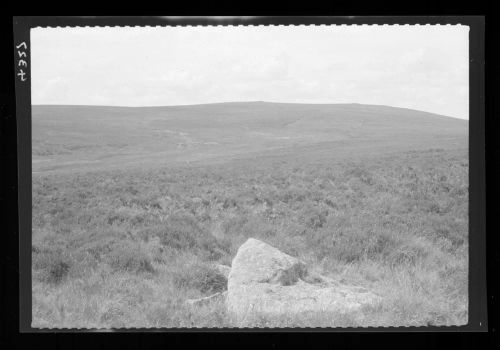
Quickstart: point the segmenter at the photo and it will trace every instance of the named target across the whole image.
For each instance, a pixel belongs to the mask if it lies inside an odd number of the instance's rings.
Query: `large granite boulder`
[[[226,299],[228,311],[234,319],[238,326],[244,326],[263,318],[270,318],[320,312],[347,313],[357,313],[363,305],[374,305],[380,298],[373,293],[363,288],[352,286],[342,285],[325,277],[311,274],[304,263],[259,240],[249,238],[239,249],[233,260],[228,280],[228,291]]]

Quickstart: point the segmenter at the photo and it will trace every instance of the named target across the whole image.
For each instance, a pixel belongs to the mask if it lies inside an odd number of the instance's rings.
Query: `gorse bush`
[[[308,206],[302,211],[301,218],[305,224],[308,228],[317,229],[322,228],[326,224],[328,215],[330,210],[324,209],[320,209],[316,207]]]
[[[191,249],[193,248],[203,241],[209,239],[209,235],[200,227],[198,225],[196,221],[192,216],[184,215],[171,215],[166,221],[164,225],[158,233],[159,234],[160,242],[163,245],[178,249]]]
[[[150,257],[144,252],[138,244],[128,241],[123,241],[114,244],[111,250],[107,255],[106,260],[111,267],[117,270],[131,272],[149,272],[151,273],[155,271],[152,265]]]
[[[206,294],[214,293],[223,291],[227,289],[227,278],[224,276],[212,266],[206,264],[195,263],[180,268],[174,271],[173,280],[176,286],[185,289],[195,289]]]
[[[152,237],[158,237],[161,245],[184,251],[188,250],[195,253],[209,260],[217,260],[221,258],[230,251],[230,247],[227,241],[219,241],[205,229],[199,226],[195,218],[186,214],[182,215],[172,215],[161,225],[160,225],[140,231],[138,235],[147,241]]]
[[[266,220],[260,217],[254,215],[246,214],[241,214],[243,215],[234,216],[230,218],[223,223],[223,228],[224,232],[227,237],[241,237],[245,239],[250,237],[259,238],[268,238],[273,237],[276,233],[276,228]]]
[[[364,168],[354,165],[353,166],[353,167],[345,172],[344,175],[347,178],[352,179],[356,179],[360,180],[363,184],[368,185],[373,185],[375,182],[373,176],[370,172],[370,171]]]
[[[89,255],[97,261],[101,261],[105,259],[107,255],[111,253],[120,243],[129,239],[126,233],[115,229],[104,229],[93,231],[87,234],[77,235],[70,241],[70,247],[81,255]]]
[[[426,257],[429,247],[422,245],[421,241],[415,237],[407,235],[403,233],[396,233],[379,229],[367,229],[366,231],[358,230],[348,226],[342,228],[337,225],[333,226],[327,226],[321,230],[317,231],[308,231],[310,239],[307,240],[311,248],[317,252],[317,256],[321,259],[328,258],[349,263],[366,259],[386,263],[391,266],[399,264],[413,264],[418,260]]]
[[[42,280],[49,283],[58,284],[62,282],[67,276],[73,264],[72,259],[61,249],[56,248],[52,249],[48,248],[43,249],[38,251],[32,252],[33,264],[33,269],[39,272]]]

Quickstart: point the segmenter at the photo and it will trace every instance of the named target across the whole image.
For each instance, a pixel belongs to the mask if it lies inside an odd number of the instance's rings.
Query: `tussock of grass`
[[[230,248],[227,243],[223,241],[219,241],[205,229],[199,226],[194,216],[185,214],[183,215],[170,215],[162,225],[147,228],[138,233],[140,237],[147,241],[152,237],[158,237],[159,241],[162,246],[169,247],[178,250],[188,250],[199,254],[206,259],[215,261],[220,259],[223,255],[228,253]]]
[[[114,270],[133,272],[155,272],[149,256],[142,250],[140,246],[129,241],[123,241],[115,245],[110,253],[107,257],[108,263]]]
[[[211,294],[223,291],[227,289],[227,279],[223,276],[213,267],[209,265],[196,262],[198,263],[193,263],[186,266],[182,266],[173,271],[173,281],[176,287],[180,289],[195,289],[205,294]]]
[[[33,262],[33,270],[40,273],[37,274],[40,280],[50,283],[58,284],[66,278],[72,265],[72,260],[60,249],[44,249],[35,252]]]
[[[213,263],[229,264],[240,245],[249,237],[261,239],[289,254],[303,259],[319,273],[327,275],[343,283],[353,283],[371,289],[383,297],[382,302],[355,315],[339,315],[317,314],[252,320],[250,325],[275,327],[334,326],[444,325],[466,324],[468,315],[468,164],[466,151],[432,150],[361,162],[337,163],[301,163],[284,160],[279,164],[233,162],[219,167],[132,171],[105,171],[75,175],[54,175],[33,178],[33,326],[39,327],[230,327],[235,324],[222,303],[214,303],[197,308],[187,307],[184,302],[188,298],[196,298],[224,290],[226,281],[211,267]]]

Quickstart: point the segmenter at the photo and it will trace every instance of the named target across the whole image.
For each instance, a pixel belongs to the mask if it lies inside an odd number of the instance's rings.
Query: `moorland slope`
[[[386,154],[397,151],[437,148],[447,149],[467,148],[468,121],[419,111],[384,106],[353,104],[298,104],[255,102],[240,102],[182,106],[158,107],[54,106],[32,106],[32,149],[34,173],[97,170],[110,168],[163,166],[181,163],[214,163],[232,160],[265,157],[311,157],[334,156],[339,158]]]

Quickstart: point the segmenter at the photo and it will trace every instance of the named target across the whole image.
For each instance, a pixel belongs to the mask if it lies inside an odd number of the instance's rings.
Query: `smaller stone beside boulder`
[[[199,306],[206,305],[213,302],[224,302],[226,298],[227,292],[228,291],[223,291],[225,292],[219,292],[207,297],[200,298],[196,299],[187,299],[186,301],[186,305],[191,306]]]

